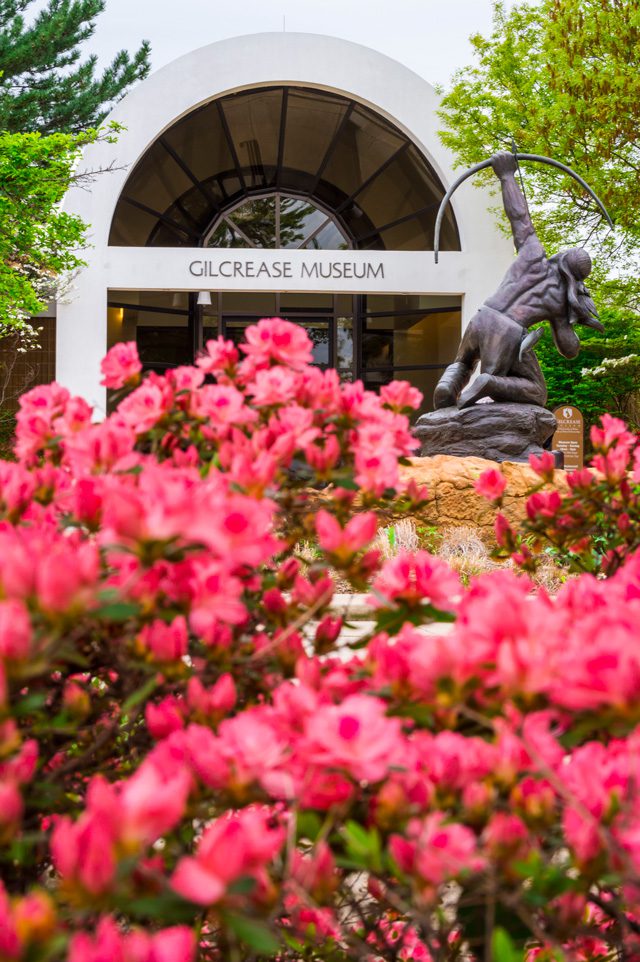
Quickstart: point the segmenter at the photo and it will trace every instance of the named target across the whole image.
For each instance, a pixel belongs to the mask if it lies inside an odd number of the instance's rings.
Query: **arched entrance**
[[[92,226],[86,266],[74,280],[74,289],[58,307],[56,378],[103,410],[106,392],[100,387],[99,361],[109,343],[122,338],[138,340],[148,367],[191,359],[208,330],[235,332],[249,319],[276,312],[304,324],[313,332],[318,364],[334,364],[345,377],[361,376],[373,388],[393,376],[407,377],[429,396],[440,369],[450,360],[462,326],[503,274],[512,252],[487,211],[489,199],[482,191],[464,187],[457,193],[445,228],[444,251],[437,266],[432,253],[435,211],[453,175],[451,159],[438,139],[437,98],[431,86],[400,64],[365,47],[328,37],[275,33],[234,38],[195,50],[147,78],[118,104],[110,118],[123,126],[116,143],[103,142],[87,149],[86,166],[112,169],[91,191],[72,189],[64,206]]]
[[[209,250],[360,251],[432,249],[436,212],[445,190],[426,158],[405,134],[372,110],[347,97],[288,85],[247,90],[213,100],[188,114],[157,138],[130,173],[114,212],[109,239],[110,246],[196,246]],[[344,378],[362,377],[373,389],[397,376],[408,377],[430,396],[433,383],[453,356],[460,334],[460,298],[410,297],[383,298],[357,293],[272,291],[251,292],[251,276],[246,276],[247,290],[230,292],[206,285],[198,294],[146,292],[109,292],[111,340],[135,337],[145,367],[161,370],[179,363],[190,363],[206,338],[220,334],[239,340],[245,327],[263,316],[283,316],[304,326],[312,339],[316,364],[336,367]],[[454,214],[449,210],[443,233],[444,250],[460,250]],[[353,266],[354,285],[366,275],[366,266]]]

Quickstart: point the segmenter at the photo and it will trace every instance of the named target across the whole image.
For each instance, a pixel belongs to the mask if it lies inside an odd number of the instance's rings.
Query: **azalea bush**
[[[5,962],[202,962],[396,960],[631,958],[640,951],[640,813],[637,790],[640,739],[639,558],[630,554],[607,581],[585,573],[550,598],[523,575],[498,571],[462,588],[456,573],[426,551],[402,551],[386,561],[372,546],[378,527],[404,511],[418,512],[425,492],[401,483],[397,465],[415,449],[406,415],[420,405],[419,392],[402,381],[382,387],[379,396],[310,365],[311,345],[303,329],[273,318],[248,329],[242,346],[212,340],[195,365],[141,378],[135,345],[118,344],[103,362],[104,384],[121,395],[108,419],[94,425],[89,406],[56,384],[33,389],[20,400],[15,462],[0,462],[0,961]],[[372,633],[354,643],[335,607],[333,573],[370,596]],[[300,561],[297,546],[304,540],[318,544],[315,560]]]
[[[623,420],[604,414],[599,424],[591,427],[590,438],[594,453],[587,468],[567,473],[568,492],[564,493],[554,485],[556,473],[553,455],[548,452],[530,458],[530,463],[540,478],[540,483],[532,488],[526,504],[526,516],[518,531],[499,513],[496,520],[496,535],[499,548],[498,555],[510,555],[518,566],[532,574],[550,555],[569,571],[587,572],[601,576],[610,576],[640,549],[640,436],[630,431]],[[475,487],[479,493],[499,506],[507,488],[507,481],[498,469],[491,469],[481,476]]]

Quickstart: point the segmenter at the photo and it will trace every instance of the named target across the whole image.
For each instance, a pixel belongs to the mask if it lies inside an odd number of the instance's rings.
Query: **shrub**
[[[567,474],[569,494],[561,494],[553,485],[555,470],[553,456],[546,451],[540,459],[533,455],[529,461],[540,477],[540,484],[532,489],[526,505],[526,516],[519,532],[514,530],[503,515],[497,515],[496,533],[501,555],[509,554],[523,570],[533,573],[551,556],[568,570],[610,576],[640,547],[640,437],[629,431],[623,420],[604,414],[600,425],[591,427],[590,437],[594,452],[589,467]],[[500,472],[491,470],[480,477],[477,490],[491,501],[500,505],[506,482]],[[502,483],[495,486],[496,474]]]
[[[636,779],[640,677],[638,559],[630,556],[609,581],[582,576],[565,585],[553,600],[510,571],[484,575],[463,592],[456,574],[426,551],[402,551],[383,563],[373,548],[379,510],[386,523],[395,509],[416,509],[422,493],[399,488],[397,462],[414,449],[405,414],[420,399],[402,382],[382,388],[380,397],[310,366],[310,343],[300,328],[272,318],[249,330],[241,353],[229,342],[211,342],[197,364],[139,381],[140,364],[133,346],[118,345],[102,366],[109,387],[129,390],[106,421],[92,425],[89,407],[56,384],[36,388],[21,399],[14,463],[0,463],[0,860],[0,959],[24,962],[185,962],[189,960],[362,960],[519,958],[524,949],[537,958],[629,956],[637,951],[640,845]],[[341,620],[330,613],[331,567],[370,596],[377,631],[356,650],[341,647]],[[319,558],[302,574],[294,546],[303,537],[318,540]],[[311,510],[311,488],[324,486],[322,510]],[[438,635],[422,631],[433,620],[443,622]]]

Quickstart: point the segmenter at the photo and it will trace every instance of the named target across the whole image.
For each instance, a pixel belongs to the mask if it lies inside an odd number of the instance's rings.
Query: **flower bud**
[[[318,654],[325,654],[333,648],[335,642],[339,636],[342,628],[342,619],[339,617],[333,617],[327,614],[318,624],[315,635],[315,649]]]
[[[68,681],[65,685],[62,698],[64,707],[70,714],[79,719],[85,718],[89,714],[91,707],[91,703],[89,694],[86,690],[74,681]]]

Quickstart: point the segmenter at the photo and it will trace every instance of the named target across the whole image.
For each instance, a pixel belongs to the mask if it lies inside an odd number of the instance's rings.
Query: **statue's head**
[[[551,257],[550,261],[558,266],[559,272],[566,286],[567,302],[566,316],[551,320],[552,332],[557,348],[564,357],[573,358],[578,354],[580,342],[574,328],[577,323],[602,331],[605,329],[598,319],[598,313],[589,292],[584,283],[585,278],[591,273],[592,261],[587,251],[582,248],[574,248]]]
[[[573,275],[577,281],[583,280],[591,273],[592,267],[591,257],[584,248],[573,248],[562,254],[558,255],[559,261],[565,265],[567,270]]]

